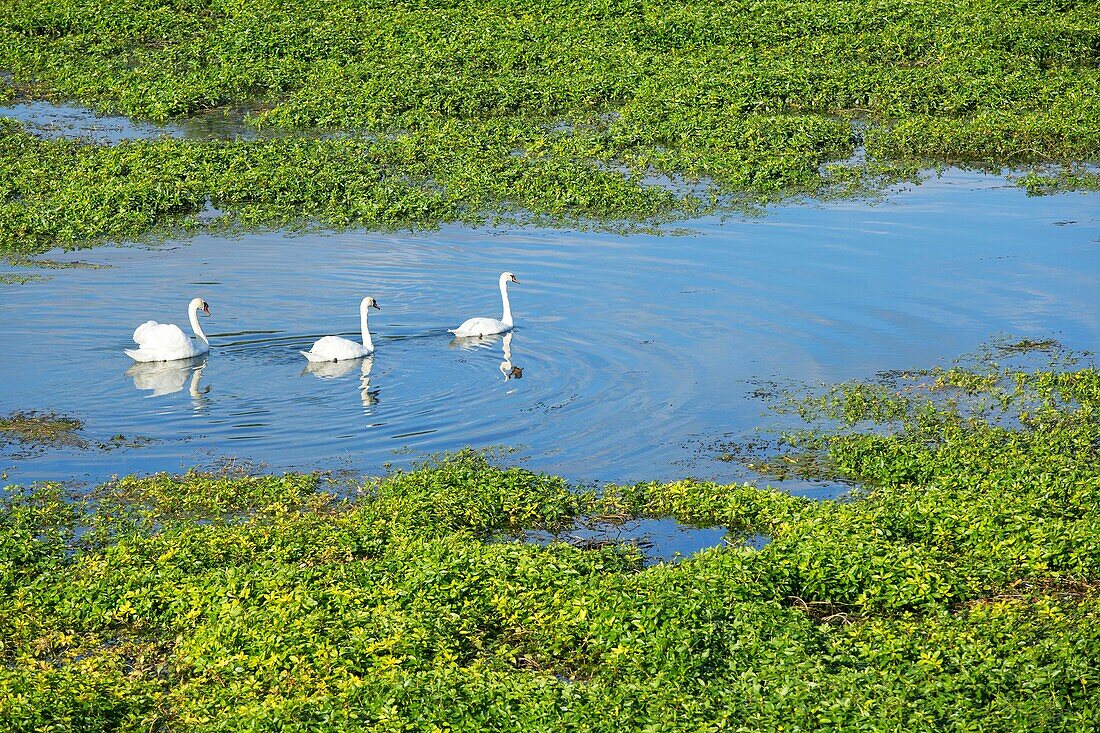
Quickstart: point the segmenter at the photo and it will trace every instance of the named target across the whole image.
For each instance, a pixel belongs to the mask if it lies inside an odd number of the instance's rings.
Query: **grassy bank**
[[[809,430],[786,437],[787,448],[811,459],[822,475],[846,478],[864,486],[854,499],[814,502],[764,488],[689,481],[580,491],[553,477],[493,465],[480,455],[462,454],[361,486],[350,500],[333,497],[316,476],[229,477],[203,474],[118,479],[77,500],[57,485],[8,489],[0,518],[0,721],[5,730],[780,730],[1084,730],[1100,724],[1100,455],[1097,451],[1100,372],[1091,367],[1021,370],[984,363],[845,385],[783,403],[809,420]],[[772,540],[760,550],[734,545],[708,550],[679,563],[648,566],[631,547],[593,549],[525,544],[513,539],[527,529],[560,527],[580,516],[675,516],[685,523],[728,527],[732,537],[765,534]]]
[[[64,142],[36,144],[10,127],[0,137],[5,172],[0,188],[0,249],[24,249],[134,236],[201,210],[207,199],[250,226],[306,219],[327,226],[429,225],[456,220],[483,221],[501,212],[573,222],[643,222],[694,215],[699,209],[796,193],[860,190],[910,174],[916,164],[953,163],[1026,166],[1097,160],[1100,149],[1100,11],[1095,3],[982,0],[965,6],[934,0],[911,2],[621,2],[372,4],[343,0],[321,3],[193,1],[166,4],[127,0],[17,0],[0,20],[0,69],[12,70],[8,93],[76,99],[99,109],[154,120],[245,108],[251,125],[307,138],[278,143],[142,143],[78,151]],[[874,166],[830,170],[825,164],[845,159],[863,142]],[[1095,176],[1061,176],[1059,186],[1034,184],[1029,191],[1096,186]],[[654,185],[653,174],[703,181],[702,189]],[[31,181],[38,157],[43,178],[57,185]]]

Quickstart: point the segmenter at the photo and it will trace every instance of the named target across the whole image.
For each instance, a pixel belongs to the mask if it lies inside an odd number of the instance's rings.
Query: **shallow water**
[[[452,227],[429,233],[260,234],[231,238],[200,236],[171,246],[110,248],[52,255],[112,266],[57,271],[49,281],[0,286],[2,410],[53,409],[85,419],[91,440],[120,435],[153,438],[147,447],[110,451],[48,451],[31,459],[2,453],[10,483],[49,478],[98,480],[115,473],[175,470],[228,457],[256,460],[274,469],[349,469],[374,473],[428,453],[472,446],[508,445],[519,450],[510,460],[579,480],[649,480],[693,475],[727,480],[748,478],[743,466],[714,460],[716,440],[748,438],[774,421],[751,395],[759,380],[835,381],[867,376],[881,370],[933,365],[979,346],[993,334],[1060,339],[1072,349],[1100,349],[1100,195],[1083,193],[1031,199],[999,177],[956,172],[876,202],[775,206],[761,219],[700,220],[665,237],[532,229],[499,231]],[[198,294],[212,305],[212,317],[202,320],[214,347],[207,358],[178,365],[135,365],[123,354],[135,325],[149,318],[186,325],[186,303]],[[370,318],[378,353],[368,362],[310,368],[298,353],[323,334],[357,335],[359,299],[373,294],[382,306]],[[511,291],[518,326],[506,360],[501,338],[456,345],[446,330],[472,315],[500,316],[497,275],[507,268],[522,282]],[[834,494],[837,486],[792,482],[791,489],[813,495]]]
[[[165,137],[197,139],[251,139],[257,137],[256,129],[244,125],[242,113],[230,110],[217,110],[185,120],[160,125],[136,121],[126,117],[114,115],[100,115],[83,106],[35,100],[15,102],[0,106],[0,116],[19,121],[31,132],[45,139],[76,138],[103,144],[115,144],[127,140]]]
[[[662,562],[674,562],[708,548],[729,545],[737,545],[759,549],[768,543],[768,538],[758,535],[744,539],[731,537],[725,528],[710,528],[687,527],[669,518],[656,519],[635,519],[620,523],[592,521],[578,523],[573,527],[554,533],[542,530],[526,532],[523,541],[544,545],[554,542],[561,542],[585,549],[592,549],[607,545],[631,544],[641,551],[650,565]]]

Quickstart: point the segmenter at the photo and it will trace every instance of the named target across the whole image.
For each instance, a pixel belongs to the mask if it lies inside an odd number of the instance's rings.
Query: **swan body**
[[[311,362],[331,362],[363,358],[374,353],[374,347],[368,327],[368,311],[370,307],[381,309],[373,297],[366,297],[361,302],[360,309],[362,337],[363,341],[359,343],[342,337],[332,336],[326,336],[315,342],[310,350],[299,352]]]
[[[475,337],[505,333],[513,330],[513,322],[507,288],[508,281],[520,284],[515,275],[509,272],[505,272],[500,275],[499,284],[503,307],[503,314],[501,320],[485,317],[477,317],[468,319],[457,328],[448,330],[458,338]]]
[[[189,302],[188,313],[191,326],[196,338],[193,342],[176,324],[163,324],[150,320],[138,326],[134,332],[133,339],[140,348],[123,350],[127,355],[138,362],[160,362],[191,358],[209,352],[209,343],[198,320],[198,313],[200,308],[205,315],[210,315],[209,305],[201,298],[195,298]]]

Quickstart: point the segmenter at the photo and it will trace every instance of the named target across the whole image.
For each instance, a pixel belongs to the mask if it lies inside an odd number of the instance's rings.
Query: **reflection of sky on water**
[[[160,125],[135,121],[127,117],[112,115],[99,115],[86,107],[42,101],[19,101],[0,106],[0,116],[20,121],[31,132],[46,139],[67,138],[79,138],[105,144],[117,144],[124,140],[160,138],[225,139],[258,137],[256,131],[244,125],[238,112],[229,117],[223,109],[182,121]]]
[[[83,252],[80,259],[116,265],[108,269],[59,271],[51,281],[0,288],[4,355],[0,365],[0,410],[55,409],[84,418],[94,436],[122,433],[159,439],[141,450],[44,456],[13,467],[12,481],[180,468],[214,456],[233,455],[264,461],[274,468],[348,466],[369,471],[413,455],[467,446],[517,445],[530,466],[581,479],[635,480],[686,475],[742,478],[738,466],[710,461],[699,449],[723,436],[746,436],[765,421],[762,404],[748,397],[758,379],[833,381],[867,376],[879,370],[931,365],[973,349],[994,334],[1058,338],[1077,350],[1100,348],[1100,195],[1083,193],[1032,199],[995,177],[956,172],[872,204],[851,202],[775,207],[762,219],[693,222],[693,233],[660,237],[530,229],[495,231],[450,227],[427,233],[256,234],[235,238],[202,237],[159,248],[104,248]],[[211,353],[201,370],[202,410],[189,384],[196,371],[138,385],[122,352],[135,325],[146,319],[182,323],[187,301],[199,294],[211,303]],[[304,373],[300,349],[344,326],[363,294],[375,295],[386,308],[371,321],[377,353],[339,376]],[[496,316],[501,308],[495,278],[507,268],[523,283],[510,291],[518,329],[506,349],[501,337],[469,348],[452,347],[447,329],[470,313]],[[505,379],[504,362],[523,368],[522,379]]]

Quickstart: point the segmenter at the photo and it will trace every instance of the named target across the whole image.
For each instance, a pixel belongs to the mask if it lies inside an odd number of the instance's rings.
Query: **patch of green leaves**
[[[337,0],[323,3],[112,0],[15,0],[0,19],[0,66],[15,75],[6,88],[26,96],[76,99],[103,111],[160,121],[216,109],[249,109],[248,125],[290,135],[275,141],[147,141],[109,149],[60,141],[36,144],[9,125],[0,144],[0,169],[15,171],[0,181],[0,250],[26,252],[190,227],[207,201],[228,214],[217,226],[284,226],[294,223],[385,228],[510,217],[529,222],[636,226],[793,195],[864,195],[913,176],[920,165],[1039,166],[1020,182],[1032,193],[1095,187],[1095,176],[1075,174],[1069,163],[1095,160],[1100,144],[1100,107],[1097,103],[1100,14],[1093,3],[978,1],[961,7],[936,0],[827,2],[598,2],[506,3],[430,2],[407,6]],[[846,161],[864,142],[869,164]]]
[[[866,482],[857,498],[816,502],[769,489],[686,480],[588,489],[465,452],[367,483],[345,499],[321,492],[318,477],[203,474],[121,478],[80,497],[51,484],[7,490],[0,511],[0,721],[16,732],[80,724],[84,730],[283,728],[297,730],[388,730],[395,727],[476,730],[829,729],[858,730],[1076,730],[1096,725],[1100,597],[1100,466],[1096,451],[1100,377],[1094,367],[1027,370],[988,360],[944,369],[887,374],[874,383],[844,385],[798,404],[812,424],[805,435],[830,458],[820,466]],[[586,517],[671,517],[689,524],[726,527],[733,536],[767,535],[771,541],[759,550],[731,545],[648,568],[634,548],[526,544],[513,539],[528,529],[555,529]]]

